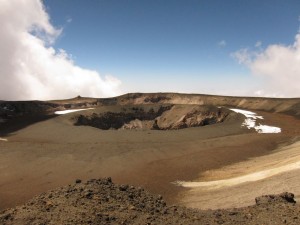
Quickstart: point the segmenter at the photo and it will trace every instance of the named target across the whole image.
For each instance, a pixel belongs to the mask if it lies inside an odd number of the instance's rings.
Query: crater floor
[[[286,100],[169,94],[132,94],[110,99],[92,99],[78,98],[70,100],[45,102],[0,103],[0,209],[16,206],[25,202],[34,196],[48,190],[71,183],[78,178],[85,180],[103,177],[112,177],[118,183],[127,183],[143,187],[154,193],[163,195],[168,204],[174,203],[192,207],[223,208],[254,204],[254,198],[260,195],[278,193],[284,191],[293,191],[297,199],[300,193],[297,177],[297,170],[277,174],[266,179],[218,189],[191,189],[175,185],[173,182],[179,180],[189,182],[206,182],[230,179],[274,168],[277,166],[265,162],[275,162],[282,166],[295,162],[299,156],[299,148],[297,144],[300,136],[299,107],[299,100],[295,99]],[[281,128],[281,133],[265,134],[241,125],[245,122],[245,116],[231,111],[232,108],[248,110],[264,118],[263,125]],[[89,110],[79,111],[56,116],[55,111],[82,109],[93,108]],[[218,202],[208,196],[217,196]]]

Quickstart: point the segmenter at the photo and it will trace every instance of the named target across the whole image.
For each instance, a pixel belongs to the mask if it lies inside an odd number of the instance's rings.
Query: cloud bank
[[[254,94],[256,95],[276,97],[300,97],[300,34],[297,34],[295,38],[295,42],[291,45],[274,44],[269,46],[265,49],[260,50],[252,51],[248,49],[242,49],[232,54],[235,59],[241,64],[245,65],[251,70],[252,74],[261,77],[264,81],[264,86],[261,90],[257,90]]]
[[[103,80],[98,72],[86,69],[76,66],[67,53],[62,49],[56,50],[52,47],[55,40],[60,34],[62,30],[56,28],[50,23],[49,16],[45,10],[41,0],[0,0],[0,82],[0,99],[6,100],[49,99],[57,99],[74,97],[78,95],[96,97],[105,97],[119,94],[119,87],[121,83],[118,79],[107,75]]]

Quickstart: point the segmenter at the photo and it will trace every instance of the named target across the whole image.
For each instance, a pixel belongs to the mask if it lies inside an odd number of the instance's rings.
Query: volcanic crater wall
[[[224,106],[228,107],[241,108],[251,110],[259,110],[278,113],[282,113],[294,116],[297,118],[300,118],[300,98],[274,98],[252,97],[244,97],[222,96],[211,95],[193,94],[167,93],[129,93],[115,98],[120,105],[135,104],[147,104],[151,103],[168,104],[192,104],[205,105]],[[102,104],[102,100],[99,98],[99,104]]]
[[[102,111],[84,112],[72,118],[74,125],[78,126],[83,125],[90,126],[105,130],[114,129],[142,129],[165,130],[184,129],[182,128],[195,127],[209,125],[223,122],[232,112],[227,109],[213,106],[185,105],[137,105],[133,106],[124,106],[120,108],[117,107],[112,109],[111,107],[106,111],[102,109]]]

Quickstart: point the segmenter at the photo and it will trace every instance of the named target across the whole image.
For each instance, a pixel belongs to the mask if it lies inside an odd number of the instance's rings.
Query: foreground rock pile
[[[85,183],[78,180],[72,185],[44,193],[36,197],[25,204],[12,209],[5,210],[0,213],[0,224],[30,224],[34,225],[41,224],[137,224],[243,224],[300,224],[300,207],[295,203],[293,194],[289,193],[284,193],[280,195],[272,195],[256,198],[256,205],[239,209],[221,210],[209,210],[201,211],[175,206],[168,206],[161,196],[152,195],[142,188],[125,185],[117,185],[112,182],[110,178],[95,180],[90,180]]]

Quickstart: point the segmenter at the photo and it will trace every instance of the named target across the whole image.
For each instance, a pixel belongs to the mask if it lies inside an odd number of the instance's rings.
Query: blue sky
[[[230,54],[242,48],[253,48],[261,43],[260,49],[271,44],[292,44],[299,28],[300,0],[254,0],[250,1],[232,0],[214,0],[210,1],[198,0],[179,1],[173,0],[152,1],[140,0],[103,0],[99,1],[91,0],[74,0],[70,1],[52,0],[44,1],[47,10],[50,15],[52,24],[57,27],[63,27],[63,34],[56,42],[55,47],[64,49],[73,56],[74,61],[80,66],[98,71],[102,74],[110,74],[120,79],[128,91],[176,91],[189,91],[188,86],[192,86],[192,92],[201,92],[202,82],[207,82],[211,85],[229,80],[234,81],[244,87],[246,81],[249,86],[255,86],[259,80],[253,78],[248,69],[241,65]],[[161,80],[169,83],[164,90],[162,85],[154,85]],[[199,90],[194,86],[199,83]],[[138,84],[141,88],[133,88]],[[211,88],[206,87],[206,92]]]
[[[108,75],[119,80],[118,86],[119,94],[130,92],[187,92],[230,95],[252,95],[288,97],[293,96],[300,96],[300,89],[296,86],[289,92],[281,87],[283,80],[295,83],[295,79],[299,80],[300,65],[300,49],[297,44],[300,22],[300,0],[294,0],[182,0],[60,0],[28,1],[41,3],[32,3],[31,10],[27,12],[28,5],[21,6],[19,0],[10,0],[17,4],[24,16],[29,18],[30,23],[19,32],[27,30],[34,25],[38,27],[37,31],[44,30],[47,34],[60,31],[52,45],[48,46],[44,43],[49,59],[59,55],[59,49],[63,49],[68,58],[72,59],[72,63],[89,73],[94,69],[104,82],[112,82],[103,78]],[[41,73],[42,62],[38,69],[24,62],[33,73],[30,75]],[[31,11],[40,11],[40,17],[36,18]],[[8,13],[7,21],[12,22],[13,13]],[[50,54],[48,50],[53,47],[57,51]],[[294,69],[285,74],[285,70],[290,67]],[[288,64],[292,61],[295,65],[296,69]],[[41,91],[46,82],[41,81]],[[31,49],[32,45],[20,47]],[[277,66],[282,63],[285,68]],[[48,22],[40,23],[48,18]],[[277,60],[280,55],[282,62]],[[276,68],[276,72],[269,69]],[[35,35],[31,30],[30,35]]]

